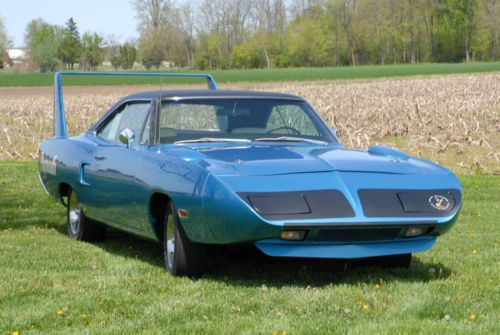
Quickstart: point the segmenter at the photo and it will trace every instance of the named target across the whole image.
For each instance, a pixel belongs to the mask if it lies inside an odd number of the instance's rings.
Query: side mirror
[[[119,141],[127,146],[128,149],[136,137],[135,136],[132,130],[128,128],[122,129],[119,135]]]

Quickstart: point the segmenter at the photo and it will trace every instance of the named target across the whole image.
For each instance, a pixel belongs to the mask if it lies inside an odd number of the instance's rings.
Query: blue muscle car
[[[76,73],[57,73],[55,80],[54,137],[40,144],[40,180],[47,193],[60,200],[67,209],[67,225],[70,238],[90,241],[104,238],[106,225],[163,243],[166,270],[173,275],[198,275],[203,272],[208,245],[252,244],[266,255],[280,257],[347,259],[378,257],[397,266],[409,266],[412,253],[425,251],[432,247],[438,237],[451,227],[461,208],[461,186],[456,177],[448,170],[438,165],[383,146],[372,146],[367,151],[345,150],[336,135],[305,100],[296,96],[276,93],[220,90],[210,76],[202,74],[209,82],[209,90],[162,91],[138,93],[123,98],[87,131],[76,137],[67,137],[62,93],[61,76]]]

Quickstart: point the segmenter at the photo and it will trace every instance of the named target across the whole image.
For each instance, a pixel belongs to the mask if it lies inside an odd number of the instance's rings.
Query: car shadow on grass
[[[333,284],[357,284],[361,282],[378,281],[382,278],[386,283],[392,280],[412,282],[425,282],[438,279],[447,279],[453,272],[441,263],[430,263],[421,261],[418,256],[413,258],[410,268],[390,268],[384,267],[372,259],[363,259],[346,261],[339,260],[298,259],[269,257],[261,253],[255,248],[245,248],[238,250],[220,251],[210,256],[219,256],[219,259],[210,258],[209,271],[204,277],[223,281],[233,285],[240,285],[245,287],[265,284],[268,287],[296,286],[301,287],[320,287]]]
[[[221,281],[230,285],[246,287],[266,286],[278,288],[286,286],[309,287],[320,287],[334,284],[356,284],[382,280],[386,282],[395,281],[402,282],[426,282],[436,280],[445,279],[451,276],[452,271],[442,263],[428,262],[422,261],[418,256],[414,256],[411,265],[408,269],[398,268],[385,268],[371,259],[364,259],[347,261],[337,260],[319,260],[280,258],[268,257],[252,246],[240,247],[213,247],[209,249],[209,256],[207,262],[207,272],[199,280]],[[96,244],[97,246],[110,253],[143,261],[154,266],[163,267],[163,254],[160,244],[140,239],[121,232],[111,231],[105,241]]]

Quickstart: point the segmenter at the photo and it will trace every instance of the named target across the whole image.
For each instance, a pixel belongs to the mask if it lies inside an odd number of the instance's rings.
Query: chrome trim
[[[342,227],[351,228],[355,228],[374,227],[378,226],[383,227],[397,227],[420,226],[433,226],[437,225],[437,221],[399,221],[394,222],[341,222],[331,223],[333,222],[319,223],[287,222],[283,223],[285,228],[330,228],[328,227],[337,228]]]
[[[287,100],[307,102],[303,98],[292,96],[288,97],[280,96],[263,96],[256,94],[254,95],[222,95],[212,96],[208,95],[204,96],[203,95],[183,96],[162,96],[161,99],[162,102],[167,101],[177,102],[187,100],[201,100],[205,99],[209,100],[222,99],[243,99],[256,100],[254,99],[261,100],[259,99],[266,100]]]
[[[51,196],[50,195],[50,194],[47,189],[43,182],[40,172],[38,172],[38,177],[39,181],[47,195]]]

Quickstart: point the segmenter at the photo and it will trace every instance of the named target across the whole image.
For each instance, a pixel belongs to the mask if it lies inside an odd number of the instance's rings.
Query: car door
[[[148,129],[147,122],[153,104],[149,101],[129,101],[122,104],[98,127],[93,137],[96,147],[89,162],[85,162],[82,178],[84,183],[88,184],[87,190],[92,193],[86,197],[87,212],[89,217],[126,230],[140,232],[144,227],[140,223],[143,218],[138,217],[136,205],[136,191],[140,184],[138,176],[139,157],[141,153],[141,137]],[[128,145],[119,141],[119,134],[125,129],[129,129],[133,132],[135,139]]]

